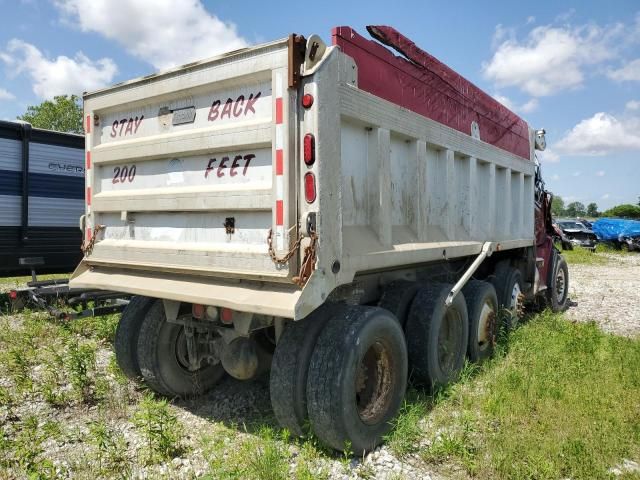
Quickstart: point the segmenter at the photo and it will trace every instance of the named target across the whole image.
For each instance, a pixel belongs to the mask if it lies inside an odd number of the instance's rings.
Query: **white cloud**
[[[640,100],[631,100],[626,103],[625,108],[628,110],[639,110],[640,108]]]
[[[558,181],[560,180],[560,176],[557,174],[553,174],[555,175],[552,175],[551,179],[554,181]]]
[[[600,112],[587,119],[581,121],[558,142],[553,147],[562,153],[569,155],[578,155],[597,156],[619,151],[640,150],[640,118],[634,117],[629,117],[621,121],[608,113]]]
[[[15,99],[15,95],[14,95],[5,89],[4,88],[0,88],[0,100],[11,100]]]
[[[35,46],[18,39],[11,39],[8,44],[6,50],[0,55],[0,59],[6,63],[13,75],[25,74],[29,76],[33,83],[33,92],[41,98],[51,98],[56,95],[65,94],[80,94],[84,91],[97,89],[111,82],[117,72],[117,67],[111,59],[105,58],[93,61],[81,52],[76,53],[73,59],[62,55],[52,59],[48,58]]]
[[[529,100],[523,104],[516,104],[509,98],[503,95],[496,93],[492,97],[501,103],[509,109],[515,112],[522,113],[529,113],[535,111],[538,107],[539,103],[537,99],[533,98]]]
[[[544,151],[537,151],[536,154],[541,161],[545,163],[556,163],[560,161],[560,156],[551,148],[547,147]]]
[[[535,111],[538,107],[539,103],[537,98],[533,98],[528,101],[520,106],[519,110],[524,113],[529,113]]]
[[[610,194],[608,193],[606,193],[602,195],[601,199],[608,199],[610,196]]]
[[[556,16],[556,21],[561,22],[565,22],[569,20],[574,16],[576,11],[575,8],[572,8],[567,11],[563,12],[560,14]]]
[[[499,43],[493,56],[489,62],[483,63],[483,75],[500,87],[517,87],[532,96],[536,97],[552,95],[563,90],[576,88],[582,85],[585,75],[584,71],[587,66],[597,64],[615,57],[619,39],[629,30],[624,25],[617,24],[603,28],[593,24],[582,26],[540,26],[532,29],[524,40],[518,41],[512,34],[505,40],[507,29],[500,25],[494,36],[494,44]]]
[[[606,173],[604,170],[599,170],[601,171],[596,172],[596,176],[600,177],[604,177]]]
[[[626,64],[622,67],[618,69],[614,70],[610,70],[606,73],[610,78],[616,81],[640,81],[640,58],[632,61]]]
[[[526,20],[526,24],[528,25],[529,24],[535,23],[536,19],[536,17],[534,16],[528,16]]]
[[[572,175],[573,177],[577,177],[581,176],[581,171],[575,171]]]
[[[83,32],[96,32],[122,45],[128,52],[160,69],[165,69],[247,46],[247,41],[238,34],[235,25],[223,22],[206,10],[200,0],[131,0],[115,4],[109,0],[54,0],[56,5],[63,13],[71,25],[78,25]]]

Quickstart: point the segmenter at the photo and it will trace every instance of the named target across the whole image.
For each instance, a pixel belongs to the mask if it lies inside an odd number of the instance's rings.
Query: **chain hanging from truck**
[[[87,256],[91,255],[95,244],[97,240],[98,233],[104,229],[106,225],[96,225],[93,230],[91,237],[88,242],[81,247],[81,249],[84,255]]]
[[[315,267],[316,255],[316,249],[318,236],[315,232],[311,232],[310,236],[311,242],[304,250],[304,255],[298,275],[293,278],[293,283],[303,288]],[[273,262],[278,265],[284,265],[292,258],[299,249],[302,241],[306,237],[301,233],[289,251],[282,257],[278,258],[273,245],[273,232],[270,228],[267,240],[268,246],[268,253]]]

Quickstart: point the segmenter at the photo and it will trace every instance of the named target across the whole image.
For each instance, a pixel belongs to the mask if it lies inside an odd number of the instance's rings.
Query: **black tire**
[[[133,296],[124,310],[117,326],[114,339],[114,347],[117,364],[126,376],[131,379],[139,379],[141,375],[138,359],[137,350],[138,339],[141,325],[148,311],[154,303],[155,299],[149,297],[139,296]]]
[[[310,422],[316,436],[325,444],[337,450],[342,450],[348,446],[349,450],[359,456],[376,447],[392,427],[391,422],[401,406],[406,388],[407,374],[407,353],[404,336],[400,324],[389,311],[375,307],[346,307],[332,317],[322,331],[311,359],[307,382],[307,399]]]
[[[138,341],[138,360],[142,376],[145,382],[150,388],[158,393],[171,398],[177,397],[184,398],[194,397],[203,393],[212,388],[221,378],[224,374],[223,366],[219,363],[214,365],[206,365],[198,370],[191,372],[185,365],[185,361],[179,361],[180,352],[186,352],[186,342],[184,338],[184,327],[178,324],[167,322],[162,301],[158,299],[148,311],[141,326]]]
[[[270,395],[272,407],[276,418],[281,426],[287,429],[294,435],[303,436],[308,417],[307,410],[307,377],[310,360],[320,333],[332,314],[336,309],[336,305],[323,305],[303,320],[295,322],[289,322],[277,343],[271,367],[270,380]]]
[[[564,258],[558,253],[550,283],[547,289],[547,301],[549,306],[553,312],[561,312],[566,310],[568,306],[569,276],[568,267]]]
[[[518,324],[523,314],[523,285],[522,276],[519,270],[506,264],[499,264],[492,279],[492,283],[495,288],[498,300],[499,314],[503,326],[509,331],[514,329]]]
[[[385,288],[379,301],[378,306],[391,312],[400,322],[403,327],[406,325],[407,316],[417,291],[419,287],[418,283],[405,280],[399,280],[391,283]]]
[[[470,280],[462,290],[466,301],[469,320],[469,336],[467,353],[470,361],[481,363],[492,356],[500,329],[498,311],[498,301],[494,286],[490,283],[477,280]]]
[[[463,292],[458,293],[449,307],[445,307],[445,299],[453,286],[448,284],[431,284],[419,289],[410,311],[406,327],[406,334],[412,378],[415,382],[435,390],[457,380],[463,367],[467,351],[469,330],[467,309]]]

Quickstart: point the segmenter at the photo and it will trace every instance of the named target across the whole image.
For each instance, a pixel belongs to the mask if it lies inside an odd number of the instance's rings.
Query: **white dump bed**
[[[93,250],[73,276],[72,285],[103,288],[300,319],[325,301],[334,289],[372,271],[387,272],[435,261],[479,254],[486,241],[500,243],[500,250],[534,245],[534,163],[482,142],[482,131],[474,138],[357,89],[356,64],[335,47],[316,48],[317,56],[301,65],[302,83],[289,89],[290,48],[285,39],[86,95],[85,100],[87,131],[87,229],[98,234]],[[317,259],[310,280],[302,288],[294,283],[308,244],[312,219],[318,236]],[[277,264],[269,254],[267,238],[272,229],[275,254],[281,258],[302,237],[302,245],[284,265]],[[310,166],[303,163],[304,135],[314,135],[315,161]],[[313,174],[316,197],[310,199],[304,177]],[[313,95],[313,105],[305,109],[300,105],[303,94]]]
[[[213,61],[192,65],[169,73],[145,78],[85,97],[85,114],[90,127],[87,136],[87,183],[88,229],[100,225],[99,239],[90,256],[91,264],[129,266],[153,270],[161,269],[208,274],[214,273],[280,279],[288,277],[288,268],[276,268],[267,254],[266,237],[275,220],[275,153],[288,138],[284,116],[288,113],[289,94],[286,87],[287,44],[284,40]],[[287,187],[281,180],[279,196],[284,206]],[[283,116],[278,131],[275,123],[276,109]],[[282,230],[275,242],[283,248]]]

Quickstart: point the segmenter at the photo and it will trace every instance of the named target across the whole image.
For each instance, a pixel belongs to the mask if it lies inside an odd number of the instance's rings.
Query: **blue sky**
[[[28,106],[59,93],[78,93],[249,44],[276,39],[293,32],[304,34],[318,33],[328,41],[332,26],[349,25],[366,35],[366,24],[387,24],[395,27],[421,46],[523,116],[535,128],[545,127],[549,149],[542,158],[543,170],[549,188],[569,201],[595,202],[603,209],[619,203],[636,203],[640,194],[640,3],[635,0],[592,1],[484,2],[388,1],[299,3],[268,1],[221,2],[190,0],[0,0],[4,20],[0,35],[0,118],[13,119]]]

